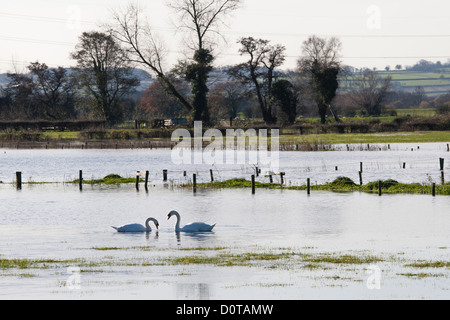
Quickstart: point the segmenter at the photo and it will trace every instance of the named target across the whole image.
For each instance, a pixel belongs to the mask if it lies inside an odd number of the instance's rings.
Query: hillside
[[[379,72],[383,76],[391,76],[393,79],[393,85],[395,90],[410,91],[414,91],[418,86],[423,87],[427,95],[431,97],[435,97],[450,92],[450,69],[444,69],[440,72],[427,72],[405,71],[399,71]]]

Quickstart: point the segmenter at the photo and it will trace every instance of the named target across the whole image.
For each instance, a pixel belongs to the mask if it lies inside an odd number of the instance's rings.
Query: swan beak
[[[156,224],[156,228],[159,229],[159,224]]]

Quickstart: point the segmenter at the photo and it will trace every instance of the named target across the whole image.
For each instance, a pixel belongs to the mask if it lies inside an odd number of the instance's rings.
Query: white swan
[[[177,232],[185,232],[189,233],[204,232],[211,232],[215,226],[216,225],[210,225],[203,223],[194,223],[190,225],[187,225],[182,228],[180,228],[181,219],[180,214],[176,211],[171,211],[168,216],[168,220],[173,216],[177,216],[177,222],[175,230]]]
[[[145,223],[145,227],[142,225],[138,224],[134,224],[123,226],[119,228],[115,227],[111,227],[120,233],[136,233],[151,232],[152,230],[149,224],[150,224],[151,220],[155,225],[158,230],[159,226],[159,222],[156,219],[152,218],[149,218]]]

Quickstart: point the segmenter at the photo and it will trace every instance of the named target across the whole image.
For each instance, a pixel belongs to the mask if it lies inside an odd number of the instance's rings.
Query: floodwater
[[[21,259],[59,261],[38,267],[0,269],[0,299],[118,299],[386,299],[450,299],[449,247],[450,243],[450,198],[415,195],[375,195],[359,193],[314,192],[310,197],[303,191],[260,190],[253,196],[249,190],[202,190],[195,195],[189,190],[160,182],[163,168],[172,170],[172,178],[182,170],[160,159],[170,159],[170,151],[159,150],[97,151],[87,150],[31,151],[1,150],[0,179],[7,183],[11,172],[22,171],[34,181],[65,181],[75,178],[78,170],[83,169],[98,178],[112,172],[131,177],[135,170],[152,170],[155,180],[148,192],[135,190],[134,186],[85,186],[81,193],[75,185],[66,184],[26,185],[18,192],[12,184],[0,184],[0,260]],[[378,175],[383,171],[397,172],[398,161],[416,163],[408,171],[417,175],[415,179],[439,179],[439,157],[449,157],[438,145],[422,145],[419,151],[403,150],[374,152],[282,153],[280,163],[283,171],[300,182],[305,174],[314,174],[317,180],[333,179],[332,161],[350,172],[364,160],[368,174]],[[223,265],[208,263],[173,263],[174,258],[236,256],[248,254],[288,254],[284,260],[256,260],[244,265]],[[180,211],[183,224],[199,221],[217,225],[212,234],[178,234],[174,232],[175,221],[166,219],[171,210]],[[119,234],[110,227],[134,223],[144,223],[149,216],[160,220],[160,229],[149,234]],[[336,264],[320,258],[331,257],[377,257],[374,262]],[[232,172],[245,176],[252,170],[250,166]],[[308,173],[294,167],[298,160],[301,167],[312,166]],[[391,179],[408,180],[403,172]],[[414,267],[413,263],[429,263],[425,268]],[[444,262],[444,266],[431,266],[436,262]],[[222,174],[222,179],[230,174],[231,170]],[[378,171],[377,164],[387,166]],[[388,163],[394,167],[389,171]]]
[[[13,182],[17,171],[23,172],[23,181],[42,182],[63,182],[78,179],[78,171],[83,169],[84,179],[101,178],[109,174],[118,174],[124,177],[131,177],[138,171],[150,171],[150,179],[155,183],[161,182],[163,170],[169,170],[169,180],[182,183],[192,178],[192,174],[196,173],[199,182],[210,182],[210,170],[213,170],[215,179],[222,180],[237,178],[245,178],[249,180],[258,164],[248,163],[251,156],[246,152],[247,164],[215,164],[211,165],[201,164],[174,164],[172,160],[172,151],[166,149],[154,150],[145,149],[125,150],[0,150],[0,182]],[[363,183],[386,179],[394,179],[404,183],[441,183],[440,158],[445,158],[445,180],[450,179],[450,154],[445,143],[430,143],[428,144],[391,144],[389,150],[387,145],[371,145],[371,150],[382,150],[380,151],[346,151],[346,146],[335,146],[340,151],[316,152],[279,152],[279,168],[270,168],[259,164],[262,174],[257,180],[269,182],[265,174],[270,170],[277,172],[285,172],[287,183],[304,185],[309,177],[313,183],[320,184],[334,180],[337,176],[346,176],[359,183],[360,162],[363,162]]]

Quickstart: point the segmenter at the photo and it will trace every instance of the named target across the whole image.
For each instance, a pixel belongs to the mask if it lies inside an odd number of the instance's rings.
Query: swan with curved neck
[[[111,227],[120,233],[136,233],[151,232],[152,230],[150,226],[150,222],[154,223],[157,229],[159,228],[159,223],[156,219],[152,218],[148,218],[145,223],[145,228],[143,225],[137,224],[132,224],[120,227],[120,228],[115,227]]]
[[[181,218],[179,213],[176,211],[171,211],[168,216],[168,220],[174,216],[177,218],[177,221],[175,229],[176,232],[189,232],[193,233],[200,232],[212,232],[212,231],[215,226],[216,225],[210,225],[203,223],[195,223],[188,225],[185,226],[181,228],[180,226],[181,222]]]

